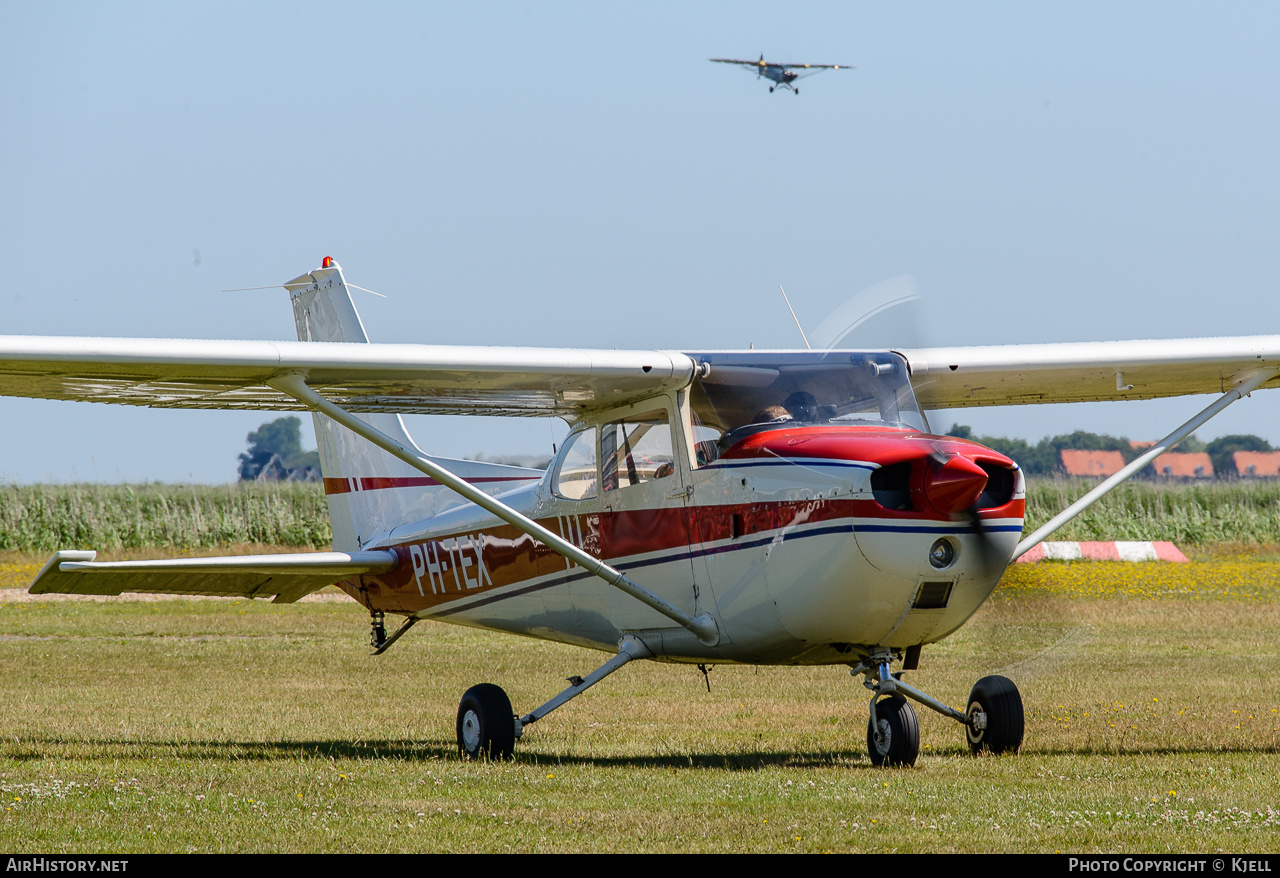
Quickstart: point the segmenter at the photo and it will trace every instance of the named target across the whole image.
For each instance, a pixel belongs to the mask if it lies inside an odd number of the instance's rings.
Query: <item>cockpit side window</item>
[[[637,414],[603,426],[601,434],[602,485],[605,492],[616,490],[675,475],[675,457],[671,426],[666,412],[660,410]]]
[[[565,499],[576,500],[592,499],[598,495],[597,442],[597,428],[592,427],[570,435],[552,481],[552,492]]]

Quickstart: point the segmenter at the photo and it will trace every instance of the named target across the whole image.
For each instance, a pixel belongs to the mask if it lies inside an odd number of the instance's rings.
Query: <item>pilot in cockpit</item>
[[[818,419],[818,404],[814,395],[806,391],[799,390],[793,392],[783,401],[782,406],[794,421],[812,423]]]

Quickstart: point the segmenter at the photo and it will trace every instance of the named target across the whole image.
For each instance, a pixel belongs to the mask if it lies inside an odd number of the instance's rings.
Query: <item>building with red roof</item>
[[[1263,452],[1247,451],[1235,451],[1232,456],[1236,474],[1243,478],[1273,478],[1280,477],[1280,451]]]
[[[1211,460],[1207,452],[1168,452],[1157,457],[1152,464],[1155,475],[1160,478],[1181,479],[1213,479],[1215,474]]]
[[[1126,463],[1120,451],[1095,451],[1076,449],[1061,449],[1060,454],[1061,467],[1065,475],[1075,477],[1086,477],[1105,478],[1118,472]]]

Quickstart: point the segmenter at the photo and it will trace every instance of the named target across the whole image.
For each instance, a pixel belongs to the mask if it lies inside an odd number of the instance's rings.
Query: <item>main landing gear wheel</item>
[[[474,686],[465,693],[460,702],[457,715],[456,730],[459,749],[464,758],[500,760],[510,758],[513,754],[515,738],[515,720],[510,701],[504,690],[495,685],[486,683]]]
[[[900,695],[893,695],[880,699],[875,706],[875,721],[868,723],[867,742],[871,759],[874,765],[890,767],[914,765],[919,752],[919,731],[917,718],[911,705]]]
[[[971,749],[975,755],[985,750],[993,754],[1018,751],[1022,742],[1024,733],[1024,712],[1021,697],[1014,683],[1003,676],[994,675],[981,678],[971,690],[967,714],[970,718],[967,735]],[[985,728],[978,729],[973,726],[973,717],[980,712],[986,715]]]

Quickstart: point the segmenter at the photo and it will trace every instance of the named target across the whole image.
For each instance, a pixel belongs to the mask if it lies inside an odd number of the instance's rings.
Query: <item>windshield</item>
[[[928,432],[928,426],[912,391],[904,358],[890,352],[825,352],[754,353],[748,352],[690,354],[707,372],[694,379],[691,401],[698,427],[718,431],[722,450],[745,435],[782,424],[809,425],[822,424],[891,426]]]

